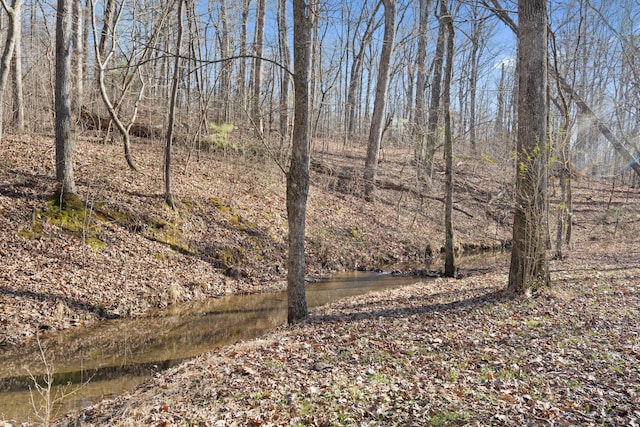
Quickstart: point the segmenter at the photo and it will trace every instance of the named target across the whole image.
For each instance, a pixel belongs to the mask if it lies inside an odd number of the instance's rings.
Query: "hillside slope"
[[[120,146],[78,139],[75,171],[79,193],[87,208],[73,212],[60,212],[49,199],[54,191],[53,141],[45,137],[7,138],[0,147],[0,325],[0,345],[18,344],[39,331],[52,331],[105,318],[142,314],[148,307],[162,307],[175,302],[233,293],[259,292],[283,287],[286,273],[286,236],[285,181],[283,173],[267,155],[248,149],[243,152],[200,153],[178,149],[174,155],[174,194],[179,204],[175,212],[163,204],[162,145],[136,143],[133,151],[143,174],[128,171]],[[359,171],[364,162],[362,145],[349,149],[329,146],[326,151],[314,154],[311,192],[308,205],[308,273],[310,278],[338,270],[377,269],[442,268],[428,264],[443,244],[441,174],[437,165],[431,191],[415,190],[415,173],[407,150],[386,148],[380,167],[381,186],[376,203],[365,203],[360,196]],[[485,160],[461,159],[456,166],[456,238],[460,248],[501,246],[510,237],[509,169]]]

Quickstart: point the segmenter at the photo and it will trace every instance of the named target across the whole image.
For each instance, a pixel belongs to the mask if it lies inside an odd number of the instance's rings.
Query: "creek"
[[[103,321],[86,328],[75,328],[46,335],[37,343],[22,347],[5,349],[0,354],[0,420],[11,420],[15,422],[40,422],[36,415],[43,413],[44,398],[35,390],[33,377],[43,378],[49,366],[51,387],[50,401],[58,399],[53,409],[54,418],[74,409],[82,408],[98,401],[125,393],[158,372],[223,345],[258,337],[286,321],[286,291],[260,294],[227,296],[204,301],[181,304],[137,318],[126,318]],[[386,273],[355,272],[335,275],[328,279],[307,284],[307,301],[310,309],[347,297],[404,286],[428,279],[414,276],[398,276]],[[459,259],[460,269],[475,269],[490,265],[505,264],[505,254],[493,252]]]

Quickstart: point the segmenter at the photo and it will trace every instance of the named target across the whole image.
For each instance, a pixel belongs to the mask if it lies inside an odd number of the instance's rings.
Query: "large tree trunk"
[[[386,100],[388,93],[391,58],[393,51],[395,37],[396,5],[396,0],[383,0],[385,20],[385,26],[376,91],[373,114],[370,128],[364,174],[365,189],[364,190],[365,199],[369,200],[373,200],[373,195],[375,188],[380,147],[385,114]]]
[[[443,84],[444,128],[445,137],[444,146],[445,168],[445,264],[444,275],[447,277],[454,277],[456,270],[455,263],[453,221],[452,215],[453,211],[453,145],[451,127],[451,114],[450,110],[451,96],[450,97],[453,65],[454,43],[454,31],[452,18],[448,11],[447,0],[441,0],[442,13],[440,18],[447,29],[446,63],[445,67]]]
[[[513,243],[507,292],[513,294],[526,294],[548,285],[549,279],[548,263],[545,252],[547,236],[546,224],[547,196],[547,167],[548,155],[547,132],[547,15],[546,0],[519,0],[518,5],[519,28],[518,51],[518,65],[519,75],[518,98],[517,163]]]
[[[308,315],[304,277],[306,268],[304,249],[306,209],[309,185],[309,127],[310,123],[309,78],[311,67],[311,35],[313,24],[313,12],[304,0],[293,0],[294,34],[294,65],[295,111],[290,169],[287,174],[287,208],[289,233],[288,238],[288,270],[287,274],[288,318],[288,323],[297,323]]]
[[[14,0],[11,7],[8,6],[5,0],[1,0],[2,7],[7,12],[8,16],[9,26],[7,34],[7,38],[0,61],[0,140],[2,139],[3,133],[3,97],[9,74],[11,61],[13,57],[16,43],[16,39],[19,35],[19,26],[22,24],[20,19],[22,2],[21,0]]]
[[[177,34],[173,75],[172,82],[168,122],[167,129],[164,162],[165,201],[171,208],[175,208],[175,204],[173,199],[171,181],[171,163],[172,145],[174,132],[177,100],[177,94],[180,81],[181,51],[181,47],[183,35],[183,6],[184,0],[178,0],[177,21]]]
[[[56,175],[61,207],[65,208],[68,202],[74,200],[76,192],[73,169],[74,142],[71,133],[71,103],[70,99],[71,83],[71,19],[70,0],[57,0],[56,30],[56,68],[55,91],[55,127]]]

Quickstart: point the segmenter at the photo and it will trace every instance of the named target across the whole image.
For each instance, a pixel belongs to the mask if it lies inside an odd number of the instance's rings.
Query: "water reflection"
[[[224,297],[203,302],[180,305],[136,319],[117,319],[102,322],[90,328],[79,328],[52,334],[40,342],[49,364],[55,367],[54,382],[61,387],[54,388],[53,393],[69,393],[83,384],[76,392],[64,399],[63,404],[57,408],[60,414],[72,409],[80,408],[92,402],[119,394],[132,388],[154,373],[222,345],[257,337],[286,321],[286,292]],[[0,418],[19,421],[37,421],[30,400],[29,388],[33,385],[28,372],[37,375],[45,372],[38,347],[34,346],[6,351],[0,354]],[[310,309],[345,297],[398,287],[418,281],[415,277],[396,277],[389,274],[358,272],[337,275],[330,280],[307,284],[307,299]]]

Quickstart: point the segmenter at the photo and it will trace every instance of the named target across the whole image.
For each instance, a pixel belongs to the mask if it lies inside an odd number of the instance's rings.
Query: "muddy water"
[[[257,337],[286,321],[286,292],[275,293],[224,297],[203,302],[181,305],[137,319],[118,319],[102,322],[90,328],[79,328],[52,334],[41,341],[42,352],[37,346],[0,352],[0,420],[6,420],[39,422],[37,415],[44,412],[40,407],[44,402],[28,373],[38,376],[47,371],[41,355],[52,369],[53,386],[50,400],[61,398],[55,408],[57,414],[84,407],[94,402],[126,392],[157,372],[222,345]],[[414,277],[398,277],[387,274],[357,272],[337,275],[328,280],[306,285],[308,305],[312,308],[349,296],[398,287],[421,280]],[[474,262],[483,265],[504,261],[504,256],[497,255],[493,258],[481,257]],[[475,260],[466,258],[467,266]]]

